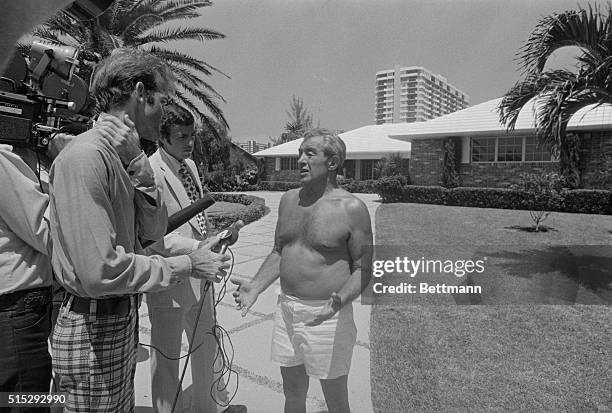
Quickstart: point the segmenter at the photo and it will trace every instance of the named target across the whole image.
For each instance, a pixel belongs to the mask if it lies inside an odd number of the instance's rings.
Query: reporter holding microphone
[[[50,205],[51,234],[53,241],[53,266],[58,280],[67,291],[52,337],[53,368],[61,377],[59,391],[67,393],[66,412],[125,412],[134,410],[134,379],[137,339],[137,294],[160,291],[188,281],[190,277],[215,281],[229,268],[227,255],[217,254],[209,250],[217,240],[186,254],[169,257],[145,256],[139,240],[157,240],[164,236],[167,224],[167,211],[157,188],[149,161],[139,146],[139,137],[154,141],[158,139],[162,108],[173,88],[174,77],[164,62],[144,51],[124,48],[116,50],[97,67],[92,84],[92,92],[102,113],[95,127],[79,136],[59,154],[50,171],[51,200]],[[124,134],[131,136],[120,153],[109,142]]]
[[[151,365],[152,404],[154,413],[170,413],[174,403],[176,412],[186,411],[218,413],[246,413],[246,407],[236,405],[223,407],[216,403],[228,404],[228,393],[223,383],[216,383],[220,378],[215,376],[215,357],[218,346],[216,339],[211,333],[215,324],[213,304],[213,288],[207,289],[205,280],[193,280],[164,291],[145,294],[151,325],[151,345],[170,357],[177,358],[181,355],[182,336],[184,330],[192,348],[199,346],[191,355],[192,395],[190,405],[183,395],[179,380],[179,361],[167,359],[156,351],[151,352]],[[156,182],[170,215],[182,210],[205,196],[194,162],[190,159],[194,145],[194,118],[191,113],[173,102],[164,108],[164,115],[161,122],[159,148],[149,159],[154,172]],[[151,253],[167,256],[189,253],[204,243],[211,226],[205,213],[200,213],[153,245],[149,249]]]

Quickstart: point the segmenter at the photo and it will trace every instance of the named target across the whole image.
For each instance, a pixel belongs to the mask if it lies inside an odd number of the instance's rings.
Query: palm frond
[[[137,36],[134,40],[134,45],[141,45],[149,43],[164,42],[162,43],[179,40],[186,40],[188,39],[201,41],[210,40],[221,39],[225,37],[223,34],[216,31],[204,28],[190,27],[179,27],[177,28],[165,28],[149,34]]]
[[[71,19],[64,13],[58,13],[55,17],[49,20],[49,21],[38,27],[53,33],[57,36],[60,35],[68,37],[76,43],[83,43],[85,39],[86,33],[81,26],[74,25]]]
[[[164,19],[153,10],[147,12],[142,12],[142,14],[137,14],[137,18],[130,14],[130,15],[123,16],[117,24],[117,32],[121,34],[121,36],[125,38],[127,42],[131,43],[136,40],[138,36],[156,26],[164,23]]]
[[[169,0],[157,5],[157,10],[160,15],[171,14],[176,11],[195,11],[200,8],[207,7],[212,5],[212,1],[202,0]]]
[[[170,62],[188,67],[189,67],[206,75],[212,75],[212,71],[222,74],[228,78],[230,78],[218,69],[206,63],[201,60],[177,51],[160,48],[156,46],[153,46],[148,49],[150,52],[163,59]]]
[[[191,1],[183,2],[169,1],[165,4],[167,5],[167,9],[159,12],[159,15],[168,21],[173,20],[195,18],[200,16],[198,9],[212,5],[211,1]]]
[[[508,130],[513,130],[519,115],[524,106],[533,99],[537,97],[552,93],[558,85],[576,78],[576,75],[566,70],[557,70],[537,74],[537,73],[530,74],[523,80],[517,82],[503,97],[498,108],[501,123],[505,124]]]
[[[222,112],[212,98],[198,89],[189,84],[180,78],[177,79],[180,86],[186,91],[192,95],[197,99],[205,106],[207,110],[211,112],[215,118],[222,122],[223,126],[229,128],[229,125]]]
[[[605,20],[601,15],[597,6],[593,7],[589,5],[589,9],[572,10],[542,18],[520,51],[518,56],[522,63],[523,69],[527,72],[537,71],[541,72],[552,53],[562,47],[569,46],[576,46],[586,51],[595,59],[601,59],[605,52],[602,48],[602,43],[608,34],[607,33]]]
[[[211,131],[216,139],[222,139],[217,128],[218,126],[212,119],[200,111],[190,98],[183,93],[177,90],[176,94],[179,101],[183,105],[194,114],[207,129]]]
[[[208,92],[213,94],[214,98],[221,100],[225,103],[225,99],[209,84],[196,75],[190,72],[188,69],[169,63],[173,71],[177,77],[181,77],[185,82],[191,83],[193,87],[197,88],[204,89]]]
[[[32,35],[42,39],[53,44],[59,45],[63,44],[58,37],[58,33],[54,31],[48,29],[42,26],[38,26],[32,31]]]

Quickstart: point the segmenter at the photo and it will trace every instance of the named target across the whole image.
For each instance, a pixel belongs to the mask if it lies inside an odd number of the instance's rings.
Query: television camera
[[[100,59],[99,55],[69,46],[46,43],[39,40],[33,40],[28,54],[16,51],[6,69],[0,75],[0,143],[15,145],[25,145],[43,152],[54,135],[60,132],[78,134],[88,129],[88,108],[90,104],[88,85],[77,73],[81,67],[94,65]],[[101,14],[111,4],[113,0],[77,0],[63,11],[76,20],[90,20]]]

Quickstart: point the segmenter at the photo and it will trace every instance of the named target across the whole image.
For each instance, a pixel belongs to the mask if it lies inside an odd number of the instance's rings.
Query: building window
[[[550,151],[550,147],[539,145],[537,138],[534,136],[506,136],[502,137],[471,138],[471,162],[548,162],[555,161],[552,156]]]
[[[343,174],[346,178],[350,178],[354,179],[355,177],[355,161],[353,160],[345,160],[344,164],[343,165]]]
[[[373,160],[361,160],[360,177],[361,180],[373,179]]]
[[[540,162],[551,161],[552,159],[550,148],[548,145],[543,145],[539,144],[538,140],[535,136],[525,137],[525,161],[531,161]]]
[[[495,154],[496,138],[472,138],[472,153],[471,158],[472,162],[495,162]]]
[[[298,168],[297,162],[298,158],[296,157],[282,157],[281,160],[281,170],[297,170]]]
[[[523,137],[498,137],[497,162],[520,162],[522,159],[522,155]]]

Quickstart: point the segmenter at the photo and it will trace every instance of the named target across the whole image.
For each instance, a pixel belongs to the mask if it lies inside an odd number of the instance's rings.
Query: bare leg
[[[309,385],[309,378],[306,373],[304,365],[300,365],[293,367],[281,367],[281,373],[283,380],[283,386],[285,399],[284,413],[306,413],[306,398]]]
[[[348,374],[334,379],[322,379],[320,380],[326,403],[328,407],[329,413],[350,413],[348,398],[348,393],[347,382]]]

